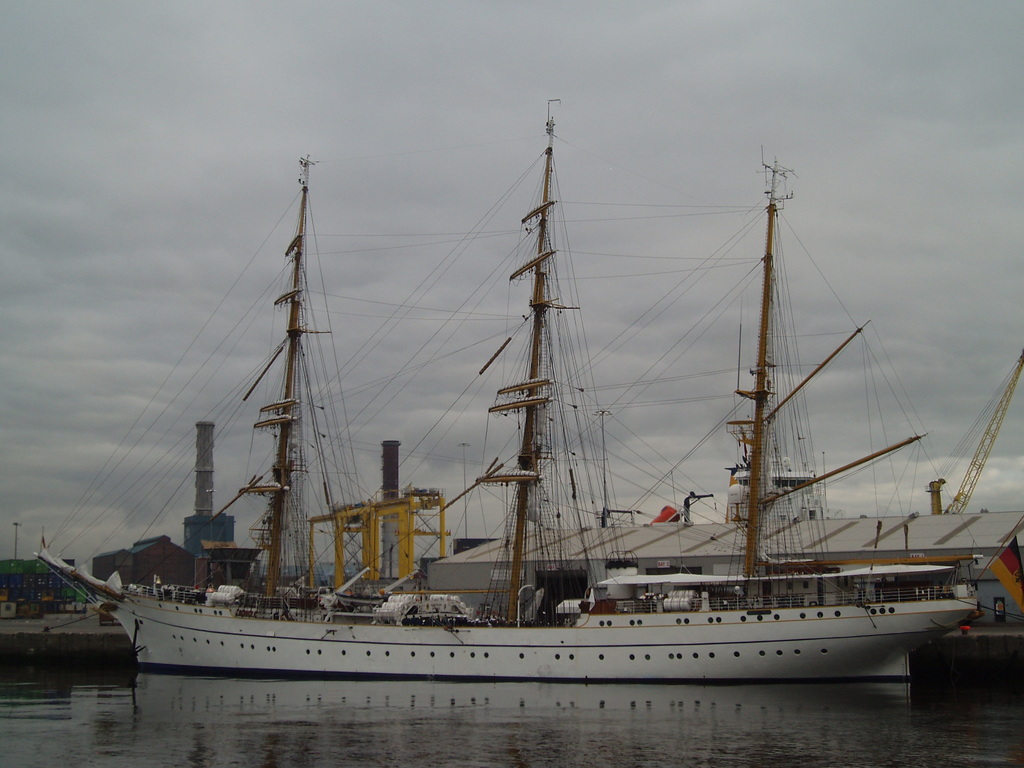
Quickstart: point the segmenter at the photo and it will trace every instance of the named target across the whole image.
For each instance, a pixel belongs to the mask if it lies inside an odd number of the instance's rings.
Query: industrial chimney
[[[397,499],[399,495],[399,451],[400,441],[394,440],[384,440],[382,444],[382,495],[385,500]]]
[[[383,519],[381,526],[381,545],[380,568],[381,577],[387,579],[396,578],[398,571],[398,521],[393,517]],[[382,444],[382,500],[395,500],[399,498],[399,451],[400,441],[394,440],[384,440]]]
[[[213,494],[214,490],[213,479],[214,470],[213,459],[213,437],[214,423],[206,421],[196,423],[197,434],[196,440],[195,488],[196,492],[194,509],[197,516],[211,516],[213,511]]]
[[[214,423],[205,421],[196,423],[195,505],[194,514],[184,519],[184,539],[183,548],[198,558],[204,554],[203,542],[234,543],[234,517],[226,514],[213,515],[214,475],[213,449],[214,445]]]

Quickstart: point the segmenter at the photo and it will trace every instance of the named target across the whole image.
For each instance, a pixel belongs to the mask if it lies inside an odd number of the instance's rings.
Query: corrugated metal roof
[[[803,541],[809,553],[824,549],[836,556],[851,557],[870,557],[874,551],[880,556],[930,554],[992,554],[1016,533],[1022,530],[1022,512],[991,512],[973,514],[815,520],[802,520],[786,524],[785,541]],[[562,546],[571,559],[582,559],[587,551],[602,555],[614,551],[630,551],[642,558],[692,557],[697,558],[725,558],[734,555],[739,530],[735,524],[713,523],[686,526],[679,523],[666,523],[656,525],[588,530],[583,532],[565,532],[560,535]],[[493,541],[446,559],[450,563],[492,562],[499,558],[502,546],[501,541]],[[524,554],[528,559],[543,559],[543,553],[535,549]],[[773,540],[783,535],[778,534],[765,540],[766,549],[771,550]]]

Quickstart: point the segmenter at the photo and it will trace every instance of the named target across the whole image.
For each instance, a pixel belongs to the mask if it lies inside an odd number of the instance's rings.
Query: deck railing
[[[884,603],[901,603],[954,597],[953,587],[946,585],[926,586],[875,588],[867,589],[832,591],[822,595],[810,593],[772,596],[738,597],[708,597],[706,605],[700,597],[692,599],[690,611],[680,611],[665,607],[665,601],[658,596],[616,601],[617,612],[643,614],[666,612],[679,612],[765,610],[800,607],[814,608],[820,606],[858,605]]]

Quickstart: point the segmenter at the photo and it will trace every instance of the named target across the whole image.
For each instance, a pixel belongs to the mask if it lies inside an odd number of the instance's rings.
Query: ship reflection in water
[[[365,765],[438,766],[628,765],[632,766],[743,765],[862,766],[932,764],[947,766],[1024,763],[1024,733],[1018,725],[1022,694],[1008,688],[923,689],[896,684],[717,686],[462,684],[418,682],[338,682],[256,680],[18,670],[0,669],[0,708],[5,726],[5,765],[49,765],[74,759],[76,765],[131,766],[274,766]]]

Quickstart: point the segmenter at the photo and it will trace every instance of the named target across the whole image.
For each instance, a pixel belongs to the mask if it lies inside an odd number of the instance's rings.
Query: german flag
[[[1007,547],[991,565],[991,570],[999,579],[1009,594],[1016,602],[1020,609],[1024,614],[1024,578],[1022,578],[1022,560],[1016,535]]]

